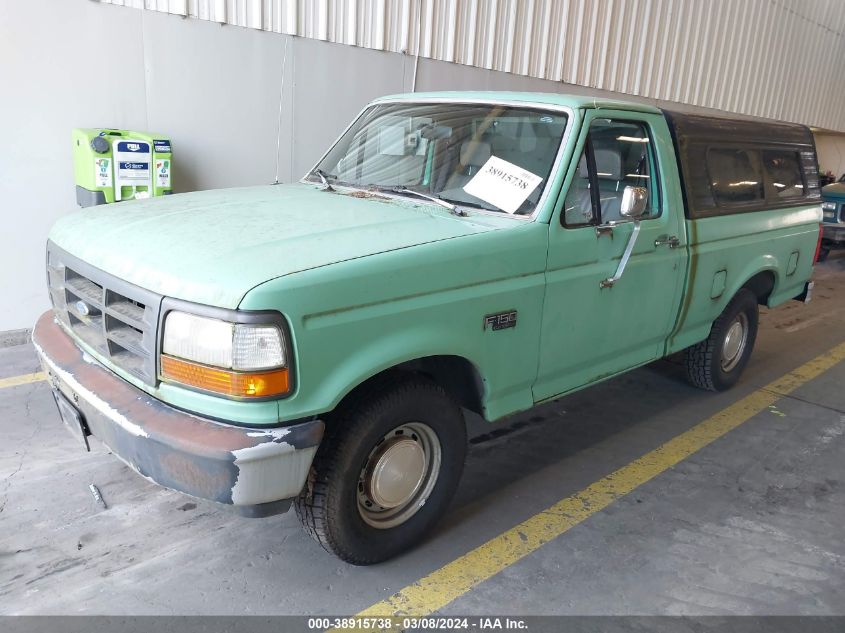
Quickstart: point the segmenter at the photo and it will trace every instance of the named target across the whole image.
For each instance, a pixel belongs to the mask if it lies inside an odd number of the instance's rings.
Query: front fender
[[[481,379],[485,394],[497,392],[500,386],[495,384],[489,385],[491,378],[480,369],[484,361],[467,343],[466,337],[462,338],[455,333],[436,328],[432,325],[425,326],[421,325],[399,331],[389,332],[361,347],[352,355],[346,358],[322,377],[320,390],[332,396],[319,406],[333,409],[355,388],[379,373],[407,362],[434,356],[459,356],[470,362],[476,370]]]
[[[533,406],[531,386],[536,376],[542,306],[545,289],[545,257],[549,228],[531,223],[504,230],[375,255],[274,280],[252,290],[243,300],[242,309],[279,309],[289,318],[295,353],[296,387],[292,396],[278,401],[281,421],[323,414],[335,408],[344,396],[367,379],[398,364],[431,356],[462,356],[476,368],[485,389],[481,404],[486,418],[492,420]],[[515,327],[493,329],[485,326],[487,316],[516,312]]]
[[[492,420],[532,406],[531,386],[536,374],[536,351],[541,289],[524,291],[530,298],[509,306],[515,307],[524,323],[512,329],[496,331],[483,329],[483,314],[494,312],[487,305],[491,298],[479,298],[453,310],[462,316],[451,319],[441,317],[452,310],[428,306],[404,310],[388,310],[382,316],[345,315],[341,321],[316,324],[306,322],[305,327],[296,334],[296,344],[301,352],[298,357],[298,389],[291,398],[279,401],[280,416],[283,420],[321,414],[334,409],[350,391],[378,373],[407,362],[433,356],[452,356],[464,358],[476,369],[483,385],[482,404],[485,418]]]

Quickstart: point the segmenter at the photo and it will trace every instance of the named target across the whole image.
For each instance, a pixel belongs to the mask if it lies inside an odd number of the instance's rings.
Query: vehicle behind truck
[[[378,563],[416,544],[447,510],[460,479],[467,448],[465,414],[470,411],[493,423],[674,353],[682,353],[690,383],[707,390],[725,390],[739,381],[756,341],[759,305],[774,307],[792,299],[809,300],[822,216],[815,148],[806,126],[688,115],[639,104],[551,94],[501,93],[433,93],[385,97],[368,105],[306,176],[296,184],[192,193],[98,207],[69,215],[53,226],[47,246],[48,285],[53,308],[39,319],[32,336],[64,421],[86,449],[93,436],[140,474],[168,488],[226,505],[252,518],[278,514],[293,505],[306,531],[326,550],[355,565]]]
[[[825,260],[832,249],[842,247],[845,242],[845,183],[841,181],[822,187],[823,230],[822,241],[819,257],[820,262]]]

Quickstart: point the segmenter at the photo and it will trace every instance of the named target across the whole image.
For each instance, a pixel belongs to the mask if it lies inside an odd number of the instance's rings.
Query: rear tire
[[[316,454],[305,489],[295,503],[296,513],[306,532],[329,552],[353,565],[370,565],[389,559],[419,542],[446,510],[457,487],[463,468],[467,445],[465,425],[461,409],[440,386],[422,377],[394,372],[374,381],[350,397],[348,402],[327,417],[326,435]]]
[[[685,363],[688,380],[693,386],[712,391],[722,391],[731,387],[737,382],[751,355],[756,338],[758,327],[758,307],[756,295],[744,287],[736,294],[713,324],[708,338],[685,350]]]

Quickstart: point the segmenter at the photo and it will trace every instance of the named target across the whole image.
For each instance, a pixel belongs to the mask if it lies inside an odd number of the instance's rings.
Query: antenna
[[[420,42],[422,34],[422,0],[418,0],[416,4],[417,8],[417,27],[416,50],[413,74],[411,92],[416,92],[416,88],[417,72],[419,63],[420,49]]]
[[[285,78],[286,60],[289,40],[291,36],[286,36],[285,41],[284,50],[281,68],[279,99],[278,124],[277,129],[276,155],[275,174],[275,179],[273,184],[279,184],[280,156],[280,147],[283,105],[283,101]]]

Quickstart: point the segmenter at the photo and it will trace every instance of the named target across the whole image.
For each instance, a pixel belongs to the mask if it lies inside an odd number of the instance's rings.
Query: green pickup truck
[[[63,420],[85,448],[94,436],[142,476],[174,490],[231,506],[246,516],[261,517],[285,511],[293,504],[305,529],[327,550],[352,564],[372,564],[395,555],[417,542],[446,510],[460,479],[467,446],[464,409],[493,422],[671,354],[683,352],[690,382],[707,390],[723,390],[736,383],[750,356],[757,332],[758,308],[809,297],[822,217],[815,148],[810,131],[804,126],[688,115],[639,104],[553,94],[495,93],[432,93],[384,97],[367,106],[305,178],[296,184],[201,192],[100,206],[70,214],[53,226],[47,246],[47,277],[53,308],[39,319],[32,336]]]

